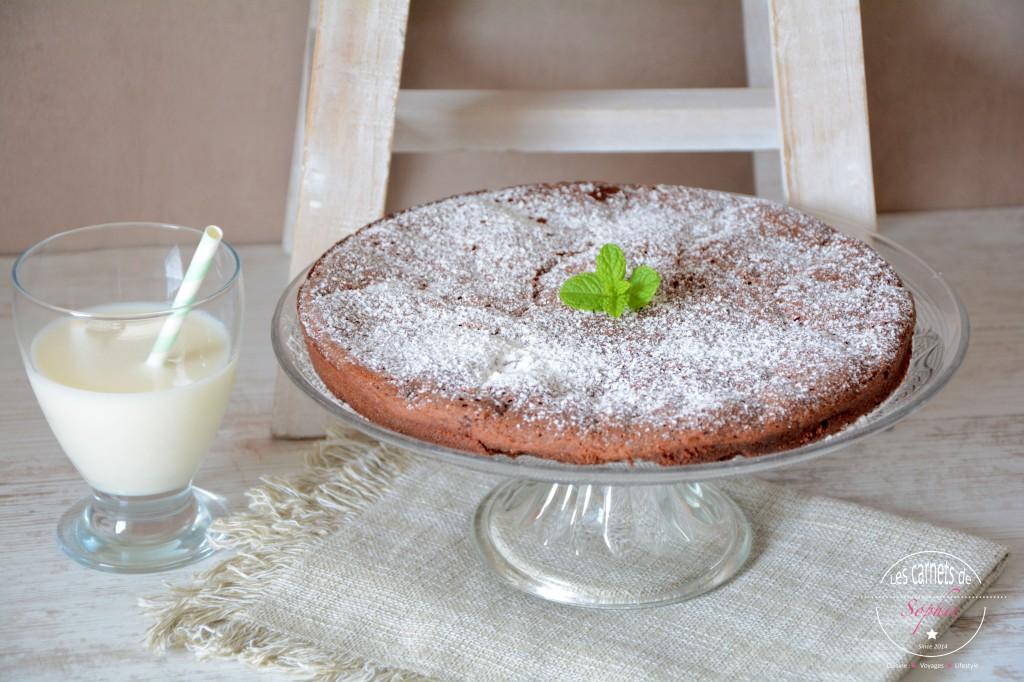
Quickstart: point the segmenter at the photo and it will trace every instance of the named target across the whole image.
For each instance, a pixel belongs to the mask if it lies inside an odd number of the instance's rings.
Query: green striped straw
[[[151,368],[163,365],[180,332],[185,319],[213,260],[214,255],[223,237],[223,232],[219,227],[212,225],[205,229],[172,304],[173,312],[164,323],[146,362]]]

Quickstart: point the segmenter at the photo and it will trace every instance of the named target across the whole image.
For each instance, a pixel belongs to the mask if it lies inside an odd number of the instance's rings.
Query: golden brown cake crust
[[[634,459],[676,464],[761,454],[801,445],[832,433],[876,407],[899,385],[909,365],[914,319],[913,301],[894,271],[870,248],[797,211],[752,198],[681,187],[564,183],[521,187],[454,197],[387,217],[338,242],[314,265],[299,292],[298,312],[314,368],[332,392],[369,420],[419,439],[480,454],[531,455],[580,464]],[[632,267],[645,263],[662,273],[663,286],[648,308],[616,318],[568,309],[557,298],[558,287],[569,275],[592,269],[597,250],[608,241],[622,246]]]

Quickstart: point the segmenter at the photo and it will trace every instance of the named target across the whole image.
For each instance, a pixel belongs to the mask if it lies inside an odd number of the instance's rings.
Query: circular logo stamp
[[[947,552],[932,550],[924,550],[904,556],[889,567],[880,579],[879,590],[881,598],[875,608],[877,622],[885,636],[893,645],[910,654],[926,658],[938,658],[958,652],[968,645],[981,630],[988,608],[983,608],[980,620],[965,641],[952,645],[940,640],[939,634],[960,616],[966,598],[978,590],[981,580],[977,572],[961,558]]]

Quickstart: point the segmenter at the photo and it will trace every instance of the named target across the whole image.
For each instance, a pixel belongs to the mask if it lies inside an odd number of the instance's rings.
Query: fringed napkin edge
[[[146,633],[146,645],[158,652],[184,647],[200,658],[231,658],[254,667],[326,680],[391,681],[424,679],[415,673],[378,666],[374,662],[340,652],[327,652],[310,643],[246,621],[241,612],[258,598],[277,572],[301,556],[310,546],[380,498],[415,459],[410,454],[342,429],[329,429],[326,440],[318,442],[307,458],[305,470],[292,478],[263,477],[260,485],[247,492],[248,510],[214,522],[216,547],[235,553],[206,571],[195,574],[188,585],[169,585],[167,594],[139,599],[139,606],[156,621]]]

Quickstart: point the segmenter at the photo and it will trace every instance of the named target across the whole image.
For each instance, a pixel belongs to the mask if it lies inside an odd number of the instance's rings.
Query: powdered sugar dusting
[[[871,249],[798,212],[750,198],[678,187],[606,186],[583,183],[540,187],[531,186],[457,197],[408,211],[370,226],[334,246],[308,281],[312,304],[299,312],[312,337],[328,337],[360,364],[392,378],[411,404],[439,397],[465,399],[588,431],[612,423],[638,428],[715,428],[782,421],[793,409],[813,404],[818,396],[852,391],[897,357],[904,334],[913,317],[913,302],[890,267]],[[648,308],[616,318],[568,309],[556,298],[559,287],[570,275],[590,269],[601,244],[619,243],[632,267],[647,264],[662,273],[663,285]]]

